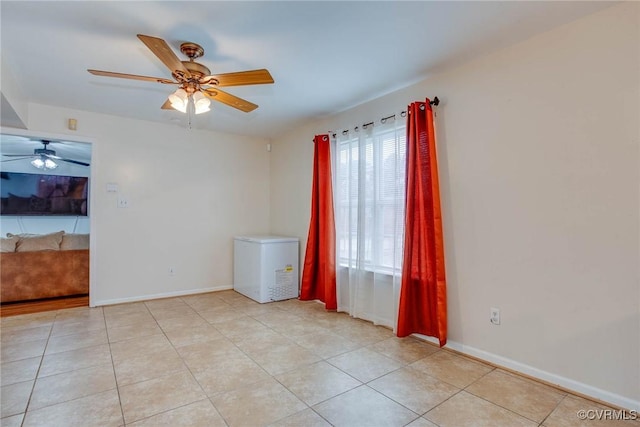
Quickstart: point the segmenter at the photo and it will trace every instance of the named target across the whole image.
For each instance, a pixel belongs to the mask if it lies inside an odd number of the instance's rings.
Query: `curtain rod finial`
[[[432,101],[430,101],[431,106],[432,105],[438,106],[440,102],[439,98],[436,95]]]

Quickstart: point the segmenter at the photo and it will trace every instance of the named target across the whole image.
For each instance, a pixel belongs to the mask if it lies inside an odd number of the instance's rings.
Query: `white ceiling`
[[[199,61],[211,69],[213,74],[261,68],[268,68],[276,81],[274,85],[230,87],[226,91],[260,105],[257,110],[247,114],[215,102],[211,112],[196,117],[195,127],[239,134],[273,137],[303,121],[335,113],[421,80],[429,75],[533,36],[613,4],[609,2],[555,1],[541,2],[490,2],[382,1],[378,2],[296,1],[229,2],[211,1],[178,2],[174,1],[53,1],[39,2],[3,0],[0,4],[1,59],[11,70],[28,102],[184,125],[184,115],[175,111],[160,110],[172,87],[155,83],[94,76],[86,72],[88,68],[158,77],[170,78],[170,72],[135,36],[139,33],[164,38],[180,58],[179,45],[186,40],[196,42],[204,48],[206,54]],[[12,120],[10,109],[2,108],[3,125]]]

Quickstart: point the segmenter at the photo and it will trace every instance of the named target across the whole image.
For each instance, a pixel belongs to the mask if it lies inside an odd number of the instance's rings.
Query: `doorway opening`
[[[2,238],[2,251],[0,255],[1,297],[0,312],[2,316],[90,305],[90,275],[92,260],[91,242],[93,238],[91,209],[92,201],[92,142],[71,139],[68,135],[40,135],[18,130],[3,129],[0,135],[0,234]]]

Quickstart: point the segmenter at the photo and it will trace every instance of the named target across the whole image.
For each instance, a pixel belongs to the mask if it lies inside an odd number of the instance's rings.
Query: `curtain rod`
[[[392,115],[385,117],[381,118],[380,121],[383,125],[387,120],[391,119],[395,119],[396,115],[392,113]],[[440,102],[439,98],[436,95],[433,100],[430,101],[430,105],[434,106],[438,106]],[[368,126],[374,125],[374,122],[369,122],[362,125],[365,130]],[[400,114],[401,117],[406,117],[408,111],[402,111]],[[329,131],[328,133],[332,135],[333,139],[337,135],[335,131]],[[349,132],[349,131],[348,129],[342,131],[343,136]],[[354,129],[356,132],[359,131],[359,127],[357,125]]]

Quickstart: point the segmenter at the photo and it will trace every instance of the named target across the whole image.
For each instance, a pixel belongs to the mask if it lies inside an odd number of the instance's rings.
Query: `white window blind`
[[[336,216],[338,263],[343,266],[393,274],[399,274],[402,258],[404,214],[406,143],[405,127],[381,126],[372,129],[351,133],[338,139],[336,149]]]

